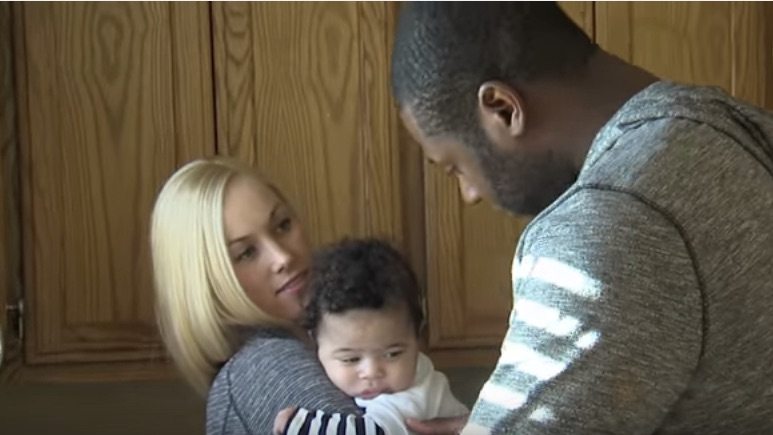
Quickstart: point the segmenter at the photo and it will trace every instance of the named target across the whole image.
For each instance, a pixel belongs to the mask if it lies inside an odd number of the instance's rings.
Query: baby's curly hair
[[[371,238],[369,239],[348,239],[326,246],[315,254],[312,266],[309,287],[312,297],[306,309],[304,327],[315,336],[323,315],[328,313],[339,314],[355,309],[381,309],[385,307],[405,307],[414,326],[414,330],[418,336],[423,325],[422,295],[414,272],[404,257],[386,241]]]

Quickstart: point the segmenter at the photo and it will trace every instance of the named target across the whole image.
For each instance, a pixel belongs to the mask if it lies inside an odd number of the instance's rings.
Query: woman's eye
[[[288,232],[292,227],[292,223],[293,225],[292,219],[289,217],[282,219],[279,223],[277,227],[278,228],[280,232]]]
[[[236,257],[236,261],[239,262],[246,261],[251,259],[254,258],[257,251],[255,247],[254,246],[250,246],[246,248]]]

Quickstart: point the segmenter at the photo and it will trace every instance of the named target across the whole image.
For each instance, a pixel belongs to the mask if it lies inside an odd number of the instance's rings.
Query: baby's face
[[[363,309],[350,311],[342,314],[325,314],[320,323],[317,334],[318,356],[328,376],[335,385],[349,396],[367,399],[373,398],[383,393],[391,393],[404,390],[413,385],[418,355],[418,343],[407,310],[403,307],[378,310]]]

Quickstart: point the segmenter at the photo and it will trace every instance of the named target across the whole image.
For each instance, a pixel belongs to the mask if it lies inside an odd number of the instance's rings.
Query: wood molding
[[[0,373],[0,385],[7,384],[16,384],[50,382],[97,382],[173,380],[182,379],[179,373],[171,362],[161,360],[137,362],[91,363],[68,364],[60,363],[37,365],[28,365],[23,363],[20,354],[16,353],[6,361],[4,366]]]
[[[20,350],[15,325],[8,323],[6,305],[15,303],[19,299],[21,262],[20,235],[20,212],[18,174],[18,146],[16,124],[16,108],[14,82],[13,44],[12,25],[12,4],[4,1],[0,6],[0,323],[5,357],[9,359]]]

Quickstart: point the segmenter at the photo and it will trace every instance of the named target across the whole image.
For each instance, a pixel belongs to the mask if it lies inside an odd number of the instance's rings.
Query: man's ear
[[[478,92],[478,110],[482,127],[486,134],[496,145],[506,149],[517,138],[523,134],[525,129],[525,106],[523,98],[515,89],[500,81],[488,81],[480,85]]]

